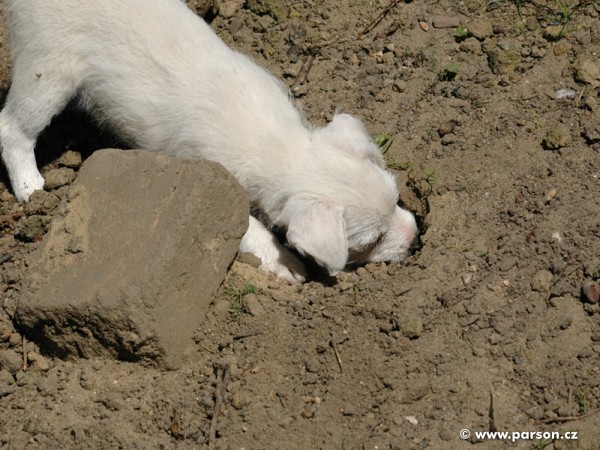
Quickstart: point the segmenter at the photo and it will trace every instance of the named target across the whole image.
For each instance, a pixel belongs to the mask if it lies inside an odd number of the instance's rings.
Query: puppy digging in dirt
[[[0,114],[0,140],[2,155],[17,200],[25,203],[33,191],[44,188],[44,180],[37,168],[34,152],[37,137],[70,100],[78,97],[80,105],[134,146],[186,158],[205,158],[222,164],[246,189],[253,209],[258,210],[266,225],[252,216],[240,249],[260,257],[262,269],[294,282],[303,281],[306,275],[303,264],[273,236],[269,228],[275,226],[284,230],[288,245],[311,257],[333,275],[349,264],[403,260],[418,234],[414,216],[397,206],[398,192],[394,177],[386,171],[382,155],[358,120],[346,114],[337,114],[325,128],[312,129],[291,103],[287,90],[272,76],[243,55],[229,49],[203,20],[188,9],[181,0],[98,0],[91,2],[68,0],[5,0],[13,66],[12,83],[4,109]]]

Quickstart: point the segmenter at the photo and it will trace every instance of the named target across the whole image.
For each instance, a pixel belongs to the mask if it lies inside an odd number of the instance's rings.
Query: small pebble
[[[419,424],[418,419],[414,416],[408,416],[404,417],[405,420],[414,425],[418,425]]]
[[[547,40],[551,41],[555,41],[558,40],[563,30],[563,27],[559,25],[554,25],[552,26],[548,26],[544,31],[544,36]]]
[[[249,399],[247,395],[245,393],[241,392],[236,392],[236,393],[232,395],[231,402],[232,406],[236,409],[239,410],[243,408],[245,406],[249,404]]]
[[[440,137],[443,137],[448,134],[453,132],[457,124],[458,123],[454,120],[450,120],[439,125],[438,129],[438,133]]]
[[[562,55],[566,53],[568,49],[568,45],[566,43],[560,42],[555,45],[553,49],[553,53],[557,56],[558,56]]]
[[[419,23],[419,27],[424,31],[428,31],[429,27],[428,23],[423,21],[420,21]]]
[[[473,278],[473,274],[471,273],[464,273],[461,275],[461,279],[464,286],[467,286],[472,282]]]
[[[250,293],[245,296],[243,300],[244,307],[249,314],[255,317],[259,317],[264,315],[264,309],[259,300],[258,299],[257,295]]]
[[[305,407],[301,414],[303,418],[313,418],[316,412],[316,408],[314,404],[310,404]]]
[[[553,188],[548,191],[545,197],[545,203],[549,203],[555,196],[556,198],[557,192],[558,192],[556,188]]]
[[[352,404],[348,403],[345,403],[342,409],[342,412],[344,416],[353,416],[357,414],[356,408]]]
[[[434,16],[432,22],[433,28],[457,28],[460,24],[460,18],[456,16]]]
[[[583,299],[588,303],[593,304],[598,304],[600,297],[600,290],[598,282],[587,280],[583,282],[581,291]]]

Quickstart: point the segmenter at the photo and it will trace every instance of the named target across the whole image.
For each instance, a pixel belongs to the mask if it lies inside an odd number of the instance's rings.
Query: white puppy
[[[326,128],[312,130],[291,103],[287,90],[272,76],[243,55],[229,49],[205,22],[178,0],[5,0],[13,65],[13,79],[5,107],[0,114],[0,140],[2,154],[17,200],[26,202],[33,191],[45,186],[36,164],[34,149],[38,135],[72,98],[79,97],[81,105],[133,145],[186,158],[204,158],[221,163],[247,190],[251,203],[268,225],[284,229],[288,244],[302,254],[309,255],[334,275],[348,264],[372,261],[399,261],[405,257],[418,232],[413,215],[397,206],[398,193],[394,177],[386,171],[382,156],[361,123],[347,114],[336,115]],[[292,281],[301,281],[305,275],[303,265],[256,219],[251,217],[249,229],[242,241],[241,251],[250,251],[262,259],[262,268]]]

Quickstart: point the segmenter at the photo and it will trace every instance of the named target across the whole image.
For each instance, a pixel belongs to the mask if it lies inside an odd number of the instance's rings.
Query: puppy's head
[[[332,274],[339,272],[349,263],[361,263],[383,261],[400,261],[407,255],[418,231],[414,217],[411,213],[398,207],[398,192],[395,178],[385,170],[385,162],[379,149],[369,136],[361,122],[346,114],[335,115],[331,123],[324,128],[313,131],[311,146],[298,174],[278,222],[286,226],[288,243],[301,253],[310,255]]]

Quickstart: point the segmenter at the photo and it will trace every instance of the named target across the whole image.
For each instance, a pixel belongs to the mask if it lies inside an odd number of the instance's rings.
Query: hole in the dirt
[[[401,194],[401,200],[402,206],[410,211],[414,214],[420,237],[427,231],[427,217],[430,212],[429,197],[432,193],[434,181],[432,174],[424,171],[413,170],[409,172],[407,179],[406,187]],[[413,247],[413,253],[418,252],[422,247],[422,243],[420,239]]]
[[[419,232],[417,239],[411,248],[410,255],[415,255],[422,247],[422,242],[420,238],[427,230],[427,225],[426,218],[430,211],[428,198],[432,191],[432,187],[431,180],[426,173],[421,176],[411,173],[406,184],[408,188],[401,197],[400,206],[410,211],[414,214]],[[310,255],[301,255],[293,248],[288,248],[303,264],[307,272],[307,279],[318,282],[327,286],[334,286],[337,282],[336,277],[330,275],[326,269],[315,261]],[[285,246],[287,242],[285,235],[285,230],[276,227],[271,229],[280,243]],[[353,270],[365,264],[349,264],[346,269]],[[252,214],[260,220],[260,211],[252,211]]]

